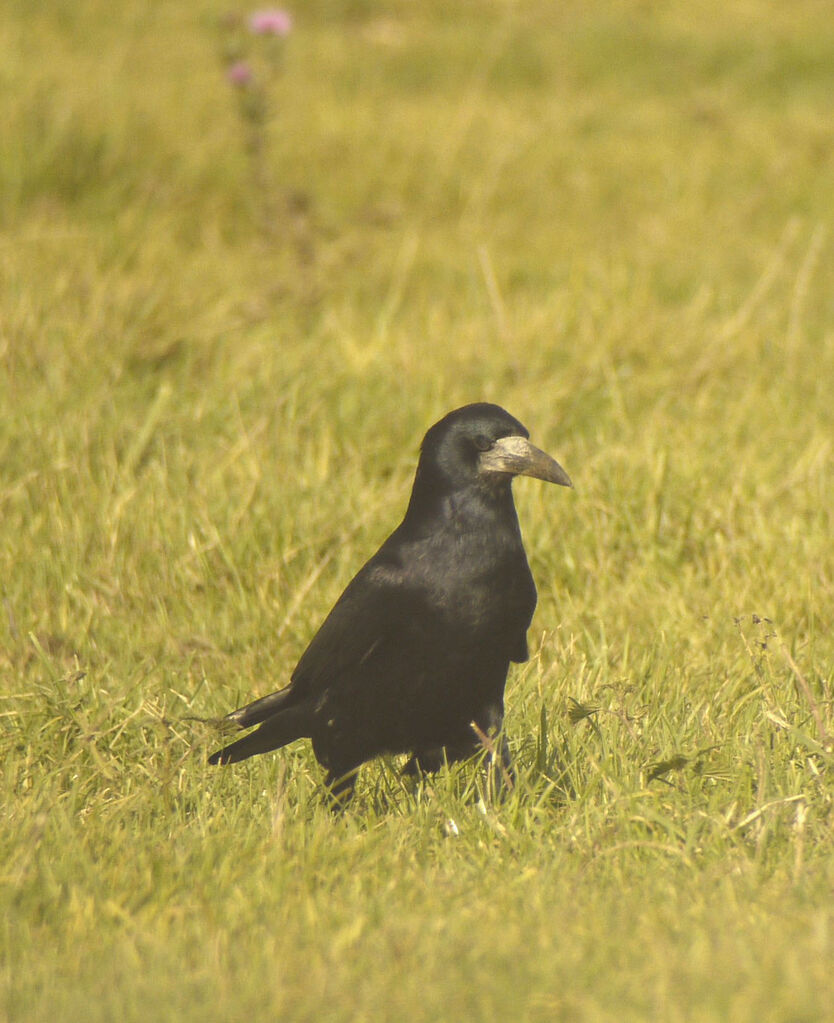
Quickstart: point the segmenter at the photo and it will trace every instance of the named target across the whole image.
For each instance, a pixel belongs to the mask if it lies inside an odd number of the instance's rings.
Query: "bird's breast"
[[[423,580],[428,592],[428,603],[437,609],[444,621],[459,634],[469,634],[476,642],[488,642],[509,632],[514,634],[527,629],[536,604],[536,591],[524,551],[520,544],[507,543],[498,548],[476,537],[463,539],[445,553],[445,569],[443,573],[428,572]],[[436,559],[432,558],[429,563],[437,565]]]

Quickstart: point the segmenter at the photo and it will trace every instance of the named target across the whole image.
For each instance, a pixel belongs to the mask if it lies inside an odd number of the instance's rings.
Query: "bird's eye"
[[[494,441],[484,434],[479,434],[474,439],[474,444],[479,451],[486,451],[493,447]]]

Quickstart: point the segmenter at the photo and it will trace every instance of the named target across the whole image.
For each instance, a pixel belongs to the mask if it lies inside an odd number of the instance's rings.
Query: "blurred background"
[[[249,11],[206,2],[9,2],[2,27],[4,144],[0,170],[3,422],[5,576],[18,631],[60,635],[75,648],[109,602],[71,593],[78,573],[96,578],[147,607],[145,571],[168,576],[156,599],[170,604],[179,632],[215,632],[214,609],[191,605],[182,573],[169,568],[192,534],[218,571],[257,575],[281,604],[310,571],[306,561],[286,566],[287,548],[321,548],[357,529],[363,553],[394,524],[403,506],[420,436],[447,409],[478,398],[502,403],[566,464],[578,486],[575,502],[518,488],[554,526],[529,537],[580,604],[586,627],[618,585],[614,625],[640,630],[646,595],[668,584],[676,622],[684,605],[703,613],[730,598],[727,614],[766,608],[808,621],[831,597],[830,536],[834,276],[830,222],[834,153],[831,117],[834,33],[825,3],[527,2],[311,2],[255,27]],[[347,547],[345,566],[324,572],[335,596],[358,552]],[[231,631],[246,634],[255,609],[247,606]],[[30,588],[32,558],[49,597]],[[300,642],[311,621],[287,623]]]

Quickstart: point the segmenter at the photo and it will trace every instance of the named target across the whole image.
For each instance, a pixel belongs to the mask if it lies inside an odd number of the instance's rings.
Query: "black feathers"
[[[510,662],[527,659],[526,633],[535,607],[536,592],[525,554],[511,492],[512,477],[523,473],[569,487],[570,481],[558,463],[529,443],[527,429],[498,406],[481,403],[455,410],[432,427],[425,436],[406,518],[348,585],[302,656],[287,687],[228,715],[241,729],[259,725],[258,729],[210,757],[211,763],[231,763],[309,736],[334,796],[344,798],[351,792],[357,767],[379,753],[412,753],[411,767],[431,769],[443,762],[472,754],[480,745],[472,721],[484,734],[495,734],[503,720],[503,693]]]

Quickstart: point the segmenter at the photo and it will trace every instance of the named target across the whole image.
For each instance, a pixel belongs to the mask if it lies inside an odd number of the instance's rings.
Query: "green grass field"
[[[0,398],[0,1019],[11,1021],[535,1020],[834,1021],[834,206],[834,20],[825,1],[463,0],[309,0],[295,6],[265,152],[270,187],[256,189],[233,91],[220,65],[219,0],[7,0],[0,28]],[[505,405],[571,473],[574,492],[519,480],[515,496],[539,595],[529,661],[510,674],[507,727],[520,781],[505,803],[477,800],[482,774],[471,764],[447,770],[417,791],[399,780],[397,760],[367,765],[350,811],[332,819],[308,743],[222,771],[205,764],[217,731],[198,722],[279,687],[347,580],[401,518],[423,430],[451,407],[481,398]]]

